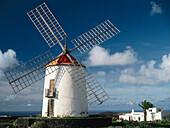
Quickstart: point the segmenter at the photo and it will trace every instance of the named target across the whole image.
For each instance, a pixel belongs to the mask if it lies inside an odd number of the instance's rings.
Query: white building
[[[147,111],[146,109],[147,113],[147,121],[160,120],[162,120],[163,116],[163,108],[149,108]],[[144,112],[134,112],[134,110],[133,108],[131,113],[126,113],[122,115],[119,116],[119,119],[129,120],[138,121],[144,121]]]
[[[46,66],[46,74],[48,74],[48,70],[51,70],[51,67],[54,71],[54,68],[59,70],[56,70],[52,73],[48,75],[45,77],[44,86],[43,102],[42,111],[42,116],[45,117],[56,117],[75,116],[87,116],[88,114],[88,105],[87,100],[81,93],[74,83],[70,74],[67,70],[63,70],[63,68],[65,68],[69,66],[70,69],[73,70],[74,66],[68,57],[64,55],[56,60],[55,60]],[[70,55],[73,61],[76,62],[76,59]],[[84,84],[83,82],[81,87],[83,88],[83,85],[86,86],[85,82]],[[80,65],[76,64],[76,66],[80,67]],[[83,93],[86,94],[86,92]]]

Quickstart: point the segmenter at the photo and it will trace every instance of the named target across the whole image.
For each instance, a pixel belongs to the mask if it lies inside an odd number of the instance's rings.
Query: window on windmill
[[[55,80],[53,79],[51,79],[50,82],[49,95],[51,97],[55,97],[56,92],[55,94],[56,91],[55,88]]]
[[[56,80],[52,79],[50,81],[50,91],[52,91],[54,89],[55,85],[55,81]]]

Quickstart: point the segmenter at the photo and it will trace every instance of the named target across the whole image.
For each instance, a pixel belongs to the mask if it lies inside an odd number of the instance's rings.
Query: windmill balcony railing
[[[55,98],[56,96],[56,89],[54,88],[50,89],[45,89],[45,97],[51,98]]]

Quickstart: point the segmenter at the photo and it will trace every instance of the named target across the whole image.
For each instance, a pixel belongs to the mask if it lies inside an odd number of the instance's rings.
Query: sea
[[[42,113],[40,112],[42,111],[3,111],[5,112],[0,112],[0,116],[35,116]],[[122,110],[89,110],[88,113],[90,114],[94,114],[106,112],[114,112],[127,113],[132,111]]]
[[[40,112],[42,111],[2,111],[4,112],[0,112],[0,116],[35,116],[42,113]],[[129,113],[132,111],[130,110],[89,110],[89,112],[88,110],[89,114],[94,114],[106,112],[110,112],[125,113]],[[142,110],[134,110],[137,112],[142,112]],[[170,110],[164,110],[164,112],[170,112]]]

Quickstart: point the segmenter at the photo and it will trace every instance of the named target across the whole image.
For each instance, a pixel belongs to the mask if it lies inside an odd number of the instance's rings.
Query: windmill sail
[[[66,34],[58,22],[49,9],[45,3],[44,3],[40,5],[34,9],[27,13],[27,14],[36,27],[43,37],[49,46],[50,48],[57,44],[58,43],[59,43],[63,50],[64,50],[64,49],[61,43],[60,42],[65,39],[66,35],[67,36]]]
[[[71,41],[75,46],[75,48],[71,49],[70,52],[76,49],[77,49],[82,53],[86,52],[87,51],[104,42],[111,38],[117,34],[121,32],[108,20],[106,20],[106,21],[100,24],[94,28],[83,34],[75,39]]]
[[[60,68],[57,75],[55,76],[57,76],[56,79],[57,80],[56,83],[56,87],[57,89],[59,85],[62,78],[66,71],[65,67],[60,67],[62,68],[58,67]]]
[[[92,74],[88,68],[83,66],[84,64],[84,63],[82,60],[83,65],[79,63],[80,67],[78,66],[70,66],[66,67],[66,69],[69,73],[73,80],[76,86],[88,102],[91,107],[93,108],[98,105],[103,103],[105,101],[109,99],[109,97],[98,81],[96,79],[93,74]],[[85,82],[86,86],[86,87],[83,86]]]
[[[57,79],[56,83],[56,87],[60,86],[60,82],[66,72],[68,72],[71,77],[69,78],[73,79],[73,82],[87,101],[92,108],[100,104],[109,99],[109,97],[105,91],[88,68],[84,66],[84,61],[83,65],[73,58],[69,53],[76,49],[83,53],[106,41],[121,32],[108,20],[107,20],[99,25],[71,41],[75,46],[72,50],[67,50],[67,36],[62,28],[45,3],[43,3],[34,9],[27,13],[27,14],[38,30],[48,44],[50,48],[59,43],[63,51],[58,57],[54,58],[50,51],[48,51],[38,56],[31,60],[16,67],[9,71],[5,72],[7,78],[15,93],[19,92],[24,89],[38,81],[48,75],[55,71],[59,73],[56,78]],[[60,64],[56,61],[61,57],[65,58],[66,55],[72,63],[67,63],[65,67],[58,68],[57,64]],[[61,41],[65,40],[65,46],[64,48],[61,42]],[[87,102],[86,105],[87,107]]]
[[[54,58],[50,51],[48,51],[44,53],[43,54],[38,56],[33,59],[18,66],[6,72],[5,73],[6,76],[15,93],[19,92],[25,88],[33,84],[43,78],[44,78],[45,74],[45,70],[46,71],[46,75],[48,75],[56,70],[57,69],[51,68],[47,70],[45,68],[46,65],[54,59]]]

